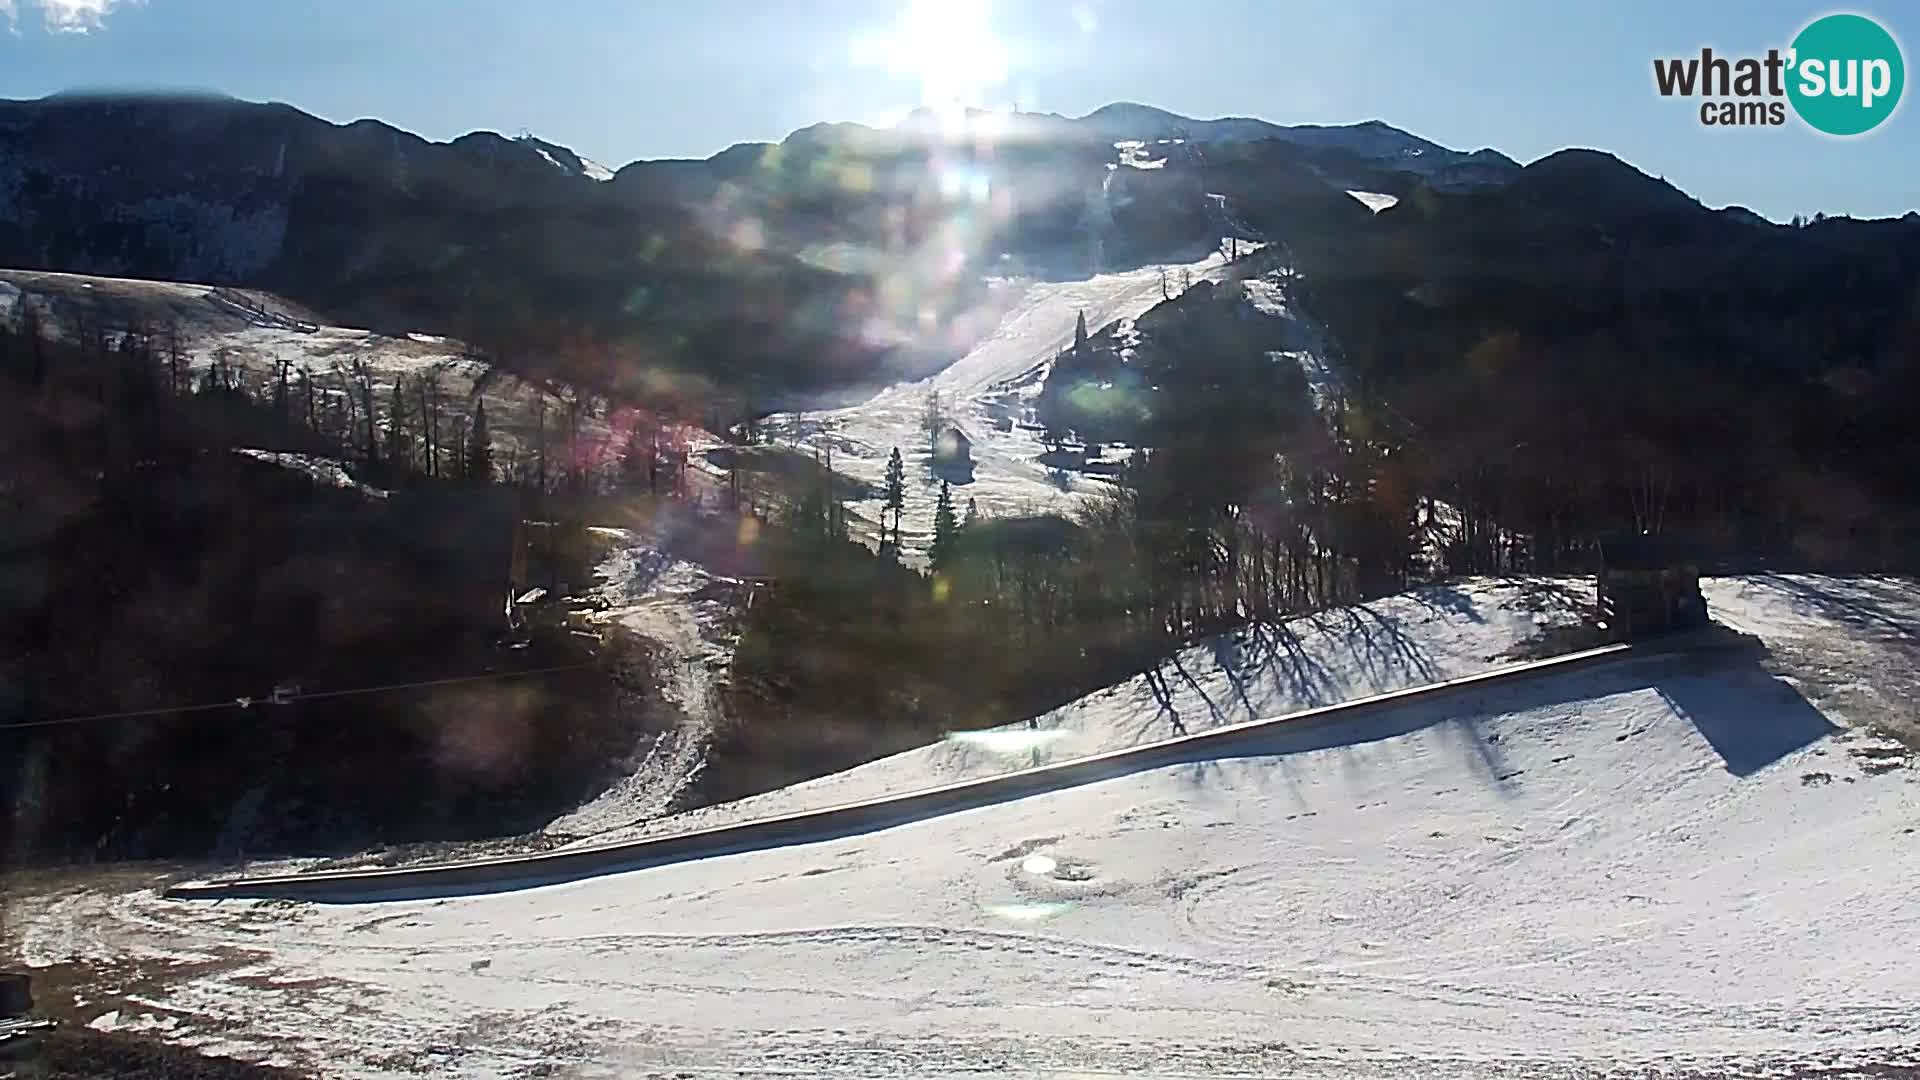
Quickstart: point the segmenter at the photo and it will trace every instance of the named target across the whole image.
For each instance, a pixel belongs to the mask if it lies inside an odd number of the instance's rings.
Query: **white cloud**
[[[144,4],[146,0],[0,0],[0,18],[17,31],[17,20],[20,12],[37,8],[40,12],[46,29],[50,33],[87,33],[104,28],[105,21],[116,9]]]

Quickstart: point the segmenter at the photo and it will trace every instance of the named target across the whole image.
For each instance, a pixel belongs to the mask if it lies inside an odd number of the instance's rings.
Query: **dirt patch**
[[[288,1080],[315,1074],[274,1066],[251,1064],[170,1044],[152,1036],[132,1033],[100,1032],[74,1025],[65,1025],[33,1038],[28,1048],[14,1060],[0,1059],[0,1075],[16,1076],[21,1080],[98,1080],[105,1077],[121,1080]]]
[[[1877,775],[1911,766],[1914,750],[1904,745],[1878,745],[1856,744],[1848,747],[1850,753],[1857,759],[1864,774]]]

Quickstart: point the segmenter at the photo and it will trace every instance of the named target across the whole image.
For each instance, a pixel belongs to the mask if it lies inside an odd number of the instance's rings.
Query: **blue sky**
[[[691,5],[664,0],[288,0],[0,0],[0,97],[35,97],[65,89],[208,89],[250,99],[284,101],[337,122],[371,116],[437,140],[480,128],[537,134],[614,167],[640,157],[705,156],[741,140],[773,140],[816,120],[882,120],[931,98],[1079,115],[1113,100],[1137,100],[1194,116],[1253,115],[1280,122],[1343,122],[1377,118],[1452,147],[1493,146],[1524,162],[1566,146],[1602,147],[1716,205],[1743,204],[1777,219],[1815,210],[1875,217],[1903,213],[1920,203],[1920,122],[1911,103],[1869,137],[1835,141],[1801,127],[1719,130],[1700,126],[1696,104],[1656,97],[1651,59],[1696,54],[1702,45],[1741,56],[1785,46],[1799,26],[1834,7],[1769,0],[1716,4],[1639,0],[1612,3],[1220,0],[1203,5],[1166,0],[1057,0],[989,5],[977,0],[709,0]],[[1905,42],[1909,66],[1920,34],[1920,8],[1887,1],[1845,8],[1878,18]]]

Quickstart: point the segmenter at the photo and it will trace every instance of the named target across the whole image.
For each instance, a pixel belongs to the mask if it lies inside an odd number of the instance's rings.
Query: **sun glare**
[[[919,84],[919,106],[936,110],[949,124],[962,124],[966,109],[989,107],[993,93],[1005,84],[1008,70],[1008,52],[992,31],[990,6],[982,0],[911,0],[894,26],[880,33],[861,37],[854,44],[854,61],[861,65],[882,67],[890,73],[915,79]]]

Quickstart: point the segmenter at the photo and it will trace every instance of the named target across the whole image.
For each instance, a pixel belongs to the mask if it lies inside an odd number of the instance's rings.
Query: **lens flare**
[[[946,739],[950,743],[1010,756],[1026,755],[1068,738],[1071,733],[1062,729],[993,730],[951,733]]]
[[[985,909],[989,914],[1013,923],[1034,923],[1058,916],[1070,910],[1072,906],[1069,902],[1056,901],[1052,902],[1020,902],[985,905]]]

